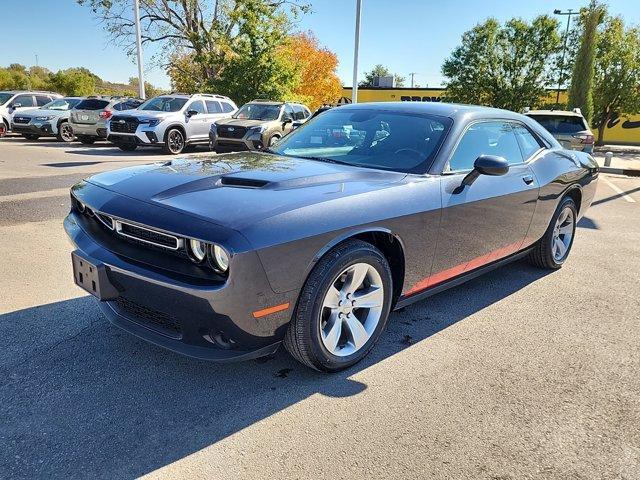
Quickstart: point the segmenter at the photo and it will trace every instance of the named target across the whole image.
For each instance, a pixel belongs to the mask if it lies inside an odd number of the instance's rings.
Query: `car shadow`
[[[433,335],[529,285],[547,274],[520,261],[502,268],[392,314],[389,326],[379,344],[364,361],[344,372],[328,375],[310,370],[297,363],[283,350],[270,358],[241,363],[218,364],[190,359],[161,349],[136,338],[111,325],[101,314],[94,299],[86,297],[25,309],[0,316],[0,331],[7,344],[0,354],[0,436],[5,447],[0,452],[0,477],[102,477],[119,478],[143,475],[209,446],[314,394],[336,397],[349,397],[363,392],[368,386],[351,378],[358,372],[387,360],[416,343],[427,341]]]

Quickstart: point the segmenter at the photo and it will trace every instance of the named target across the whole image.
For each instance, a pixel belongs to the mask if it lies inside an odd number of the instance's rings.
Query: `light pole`
[[[356,9],[355,37],[354,54],[353,74],[352,93],[352,103],[357,103],[358,85],[358,62],[359,52],[360,30],[361,15],[362,5],[362,0],[357,0]]]
[[[411,77],[411,88],[414,88],[414,77],[416,73],[417,72],[412,72],[409,74]]]
[[[140,18],[139,9],[139,0],[134,0],[134,14],[136,33],[137,58],[138,66],[139,92],[139,96],[143,101],[146,97],[145,92],[145,88],[143,70],[142,45],[141,38]]]
[[[559,99],[562,79],[564,71],[564,64],[567,46],[568,36],[570,25],[571,16],[579,14],[572,9],[568,9],[565,13],[559,9],[555,9],[553,13],[556,15],[563,15],[567,16],[567,22],[564,41],[563,49],[560,66],[560,71],[558,81],[556,101],[556,106],[560,105],[559,104]]]

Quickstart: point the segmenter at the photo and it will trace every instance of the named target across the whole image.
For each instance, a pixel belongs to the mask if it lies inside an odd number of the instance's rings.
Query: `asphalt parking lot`
[[[640,479],[640,215],[640,178],[602,175],[594,204],[580,223],[571,258],[561,270],[548,274],[519,261],[394,314],[382,341],[362,364],[337,375],[322,375],[300,366],[282,350],[272,359],[225,365],[195,361],[157,348],[116,329],[100,314],[95,301],[73,285],[68,242],[60,224],[68,208],[68,186],[93,172],[168,158],[152,150],[125,153],[106,145],[89,147],[10,138],[0,139],[0,235],[2,239],[0,297],[0,478],[128,478],[146,475],[158,478],[455,478],[519,479],[523,478]]]

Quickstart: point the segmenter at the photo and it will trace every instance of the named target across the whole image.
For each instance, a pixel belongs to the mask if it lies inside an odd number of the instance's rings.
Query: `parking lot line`
[[[42,198],[46,198],[59,196],[68,195],[71,187],[64,187],[55,189],[32,192],[22,193],[0,196],[0,203],[12,202],[19,201]]]
[[[624,192],[624,191],[614,184],[604,176],[601,176],[602,180],[613,190],[620,195],[625,200],[630,203],[636,203],[636,201],[631,197]]]

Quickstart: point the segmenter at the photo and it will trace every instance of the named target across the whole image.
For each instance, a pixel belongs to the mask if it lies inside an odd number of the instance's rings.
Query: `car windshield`
[[[273,105],[265,104],[249,103],[240,108],[232,118],[238,119],[257,120],[268,121],[277,120],[279,117],[281,105]]]
[[[48,103],[41,107],[41,109],[46,110],[56,110],[65,111],[71,109],[77,105],[82,100],[78,99],[68,99],[62,98],[64,99],[58,99]]]
[[[169,112],[177,112],[181,110],[187,102],[187,98],[167,97],[157,97],[149,100],[144,103],[137,108],[140,110],[150,111]]]
[[[10,93],[2,92],[0,92],[0,105],[2,105],[7,102],[10,98],[12,98],[14,94]]]
[[[311,120],[285,137],[269,151],[279,154],[347,164],[356,166],[412,173],[423,173],[437,151],[451,124],[451,119],[438,116],[370,109],[334,109],[327,111]]]
[[[588,129],[582,117],[576,116],[548,115],[531,115],[529,116],[539,123],[548,131],[553,134],[572,134],[587,130]]]

